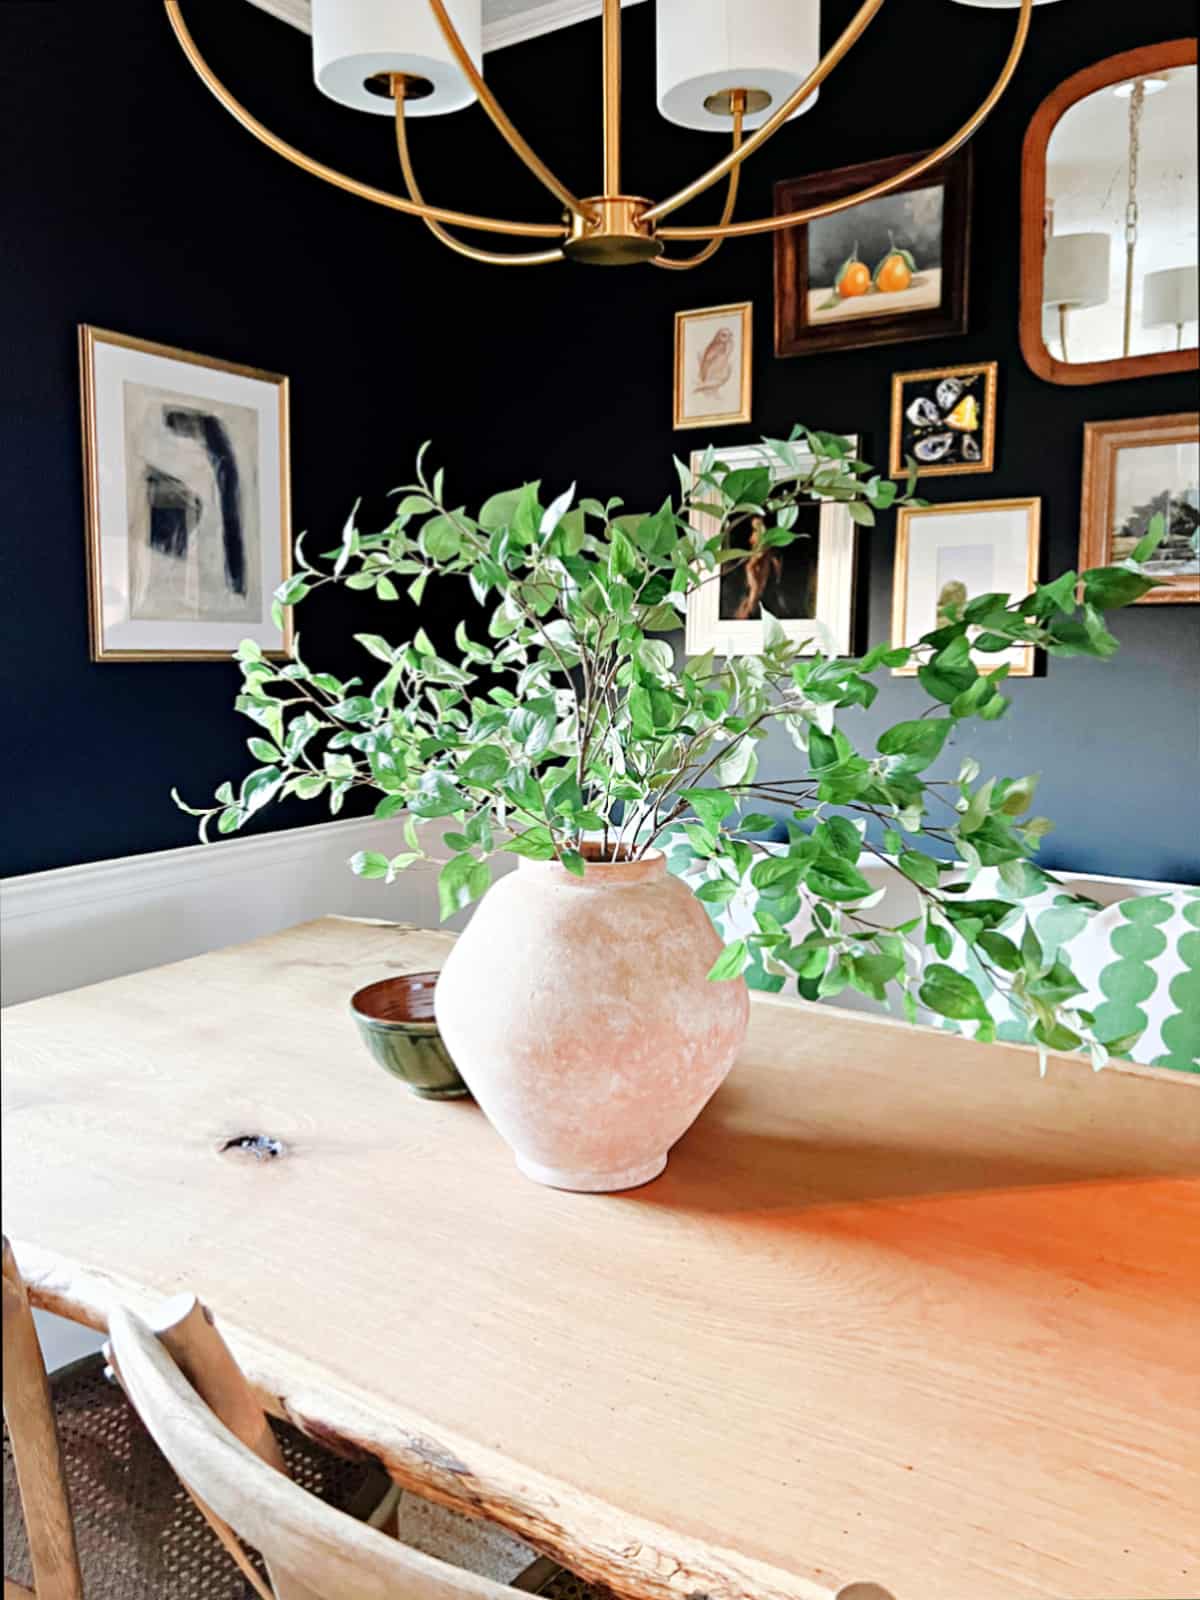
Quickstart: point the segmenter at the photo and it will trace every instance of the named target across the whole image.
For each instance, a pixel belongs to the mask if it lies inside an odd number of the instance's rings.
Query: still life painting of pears
[[[942,261],[943,187],[939,185],[867,202],[809,224],[808,321],[817,324],[863,317],[922,311],[938,306],[941,300]]]

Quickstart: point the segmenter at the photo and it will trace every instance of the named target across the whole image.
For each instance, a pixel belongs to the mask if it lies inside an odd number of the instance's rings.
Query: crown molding
[[[600,15],[602,8],[601,0],[546,0],[518,15],[485,22],[483,32],[483,47],[485,52],[513,45]],[[311,32],[310,0],[249,0],[258,8],[304,32]],[[641,0],[622,0],[623,7],[643,2]]]

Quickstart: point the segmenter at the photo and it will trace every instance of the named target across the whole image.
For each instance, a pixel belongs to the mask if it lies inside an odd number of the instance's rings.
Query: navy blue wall
[[[782,361],[772,358],[771,244],[734,241],[696,273],[607,272],[562,266],[500,273],[453,258],[413,224],[304,177],[255,144],[208,96],[179,56],[156,0],[115,0],[89,7],[6,0],[0,11],[0,147],[5,153],[1,282],[4,444],[0,456],[0,649],[5,653],[5,814],[0,872],[15,873],[187,843],[191,827],[166,798],[173,782],[198,798],[245,766],[245,726],[230,711],[237,675],[223,664],[91,665],[87,658],[75,328],[80,320],[291,374],[296,525],[333,542],[350,501],[363,492],[369,514],[430,436],[462,501],[532,476],[649,506],[674,487],[671,459],[702,439],[670,431],[673,310],[751,298],[756,306],[754,422],[715,436],[732,445],[803,422],[861,434],[866,455],[884,459],[892,371],[992,357],[1001,362],[997,472],[927,485],[930,500],[1040,494],[1046,573],[1076,564],[1083,422],[1192,409],[1197,399],[1192,375],[1075,389],[1046,386],[1023,367],[1016,336],[1020,141],[1035,106],[1061,77],[1111,52],[1188,33],[1196,15],[1190,0],[1145,0],[1138,8],[1069,0],[1037,9],[1029,56],[996,114],[976,139],[970,332],[966,337]],[[1044,850],[1048,864],[1142,876],[1200,878],[1196,690],[1200,669],[1200,607],[1138,607],[1115,620],[1123,651],[1112,663],[1051,662],[1045,677],[1014,683],[1010,717],[971,729],[971,748],[989,771],[1044,773],[1040,808],[1059,824]],[[768,212],[775,179],[934,144],[979,99],[1005,52],[1013,15],[933,0],[894,0],[810,113],[784,130],[748,172],[740,214]],[[197,35],[231,85],[286,137],[370,180],[396,187],[388,124],[338,109],[311,90],[306,39],[236,0],[190,4]],[[520,125],[580,192],[598,187],[598,24],[588,24],[489,57],[488,71]],[[413,143],[433,198],[497,212],[550,218],[554,211],[476,110],[419,127]],[[715,141],[665,125],[653,110],[652,6],[627,12],[628,185],[660,194],[716,155]],[[403,632],[413,625],[406,608],[320,595],[299,613],[308,657],[346,665],[342,640],[353,628]],[[891,522],[862,536],[860,644],[886,636],[891,600]],[[918,705],[920,689],[895,680],[861,722],[864,739]],[[458,589],[426,598],[432,632],[449,631]],[[262,818],[263,827],[320,820],[297,805]],[[843,25],[848,0],[827,0],[826,31]],[[792,751],[784,742],[768,758],[784,771]]]

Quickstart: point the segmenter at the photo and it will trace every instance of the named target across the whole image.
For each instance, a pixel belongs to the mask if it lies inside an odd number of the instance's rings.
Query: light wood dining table
[[[355,1034],[347,996],[376,977],[439,966],[449,935],[328,917],[234,948],[11,1008],[4,1015],[4,1222],[36,1305],[99,1328],[116,1301],[142,1309],[187,1288],[208,1303],[265,1404],[329,1443],[375,1453],[403,1486],[500,1523],[626,1600],[816,1600],[855,1580],[880,1582],[899,1600],[1179,1600],[1200,1595],[1200,1079],[1054,1057],[1041,1081],[1035,1053],[792,1000],[756,996],[747,1042],[733,1072],[652,1185],[617,1196],[575,1195],[530,1184],[472,1101],[420,1101],[372,1063]]]

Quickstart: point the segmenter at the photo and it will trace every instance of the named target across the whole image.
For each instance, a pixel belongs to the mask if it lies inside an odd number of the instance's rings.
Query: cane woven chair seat
[[[60,1369],[50,1380],[87,1600],[253,1600],[253,1595],[117,1385],[105,1378],[103,1357],[97,1354]],[[416,1548],[505,1581],[519,1574],[536,1553],[494,1526],[466,1518],[405,1494],[398,1515],[400,1537]],[[292,1479],[319,1499],[355,1515],[366,1515],[387,1491],[388,1479],[374,1464],[345,1460],[314,1444],[297,1430],[272,1419]],[[32,1571],[7,1426],[3,1438],[4,1577],[30,1588]],[[607,1600],[607,1594],[562,1570],[537,1589],[543,1600]]]
[[[59,1370],[50,1380],[87,1600],[244,1600],[251,1593],[120,1389],[105,1378],[103,1357],[97,1354]],[[318,1498],[355,1515],[367,1513],[385,1494],[389,1480],[374,1464],[345,1460],[316,1445],[292,1427],[272,1422],[293,1479]],[[29,1587],[33,1580],[8,1431],[4,1430],[4,1577]]]

